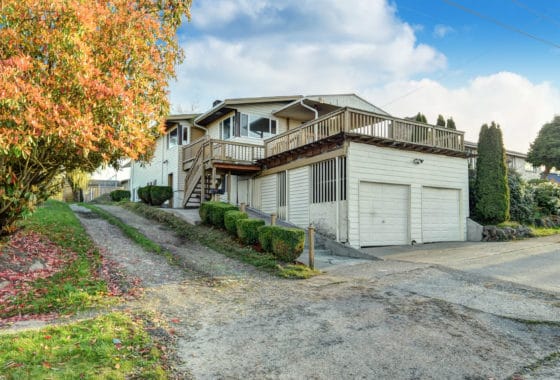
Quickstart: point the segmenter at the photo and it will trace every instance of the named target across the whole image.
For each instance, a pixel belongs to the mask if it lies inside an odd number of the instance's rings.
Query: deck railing
[[[358,110],[350,108],[343,108],[306,123],[301,126],[271,138],[265,141],[265,156],[269,157],[315,142],[319,141],[342,132],[387,140],[455,151],[464,151],[464,132],[442,128],[426,124]]]
[[[245,163],[254,163],[256,160],[264,158],[264,147],[261,145],[256,145],[230,141],[211,139],[204,137],[188,145],[183,147],[182,157],[184,170],[189,169],[198,152],[202,147],[202,161],[207,162],[211,160],[216,160],[228,162]]]

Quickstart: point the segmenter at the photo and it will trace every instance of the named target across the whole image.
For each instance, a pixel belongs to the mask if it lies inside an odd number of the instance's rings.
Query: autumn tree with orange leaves
[[[36,204],[55,192],[60,173],[77,169],[92,171],[101,164],[117,165],[119,158],[145,159],[150,157],[155,139],[162,133],[164,120],[169,108],[166,90],[169,80],[174,74],[174,67],[183,57],[176,38],[176,31],[185,17],[189,17],[191,0],[0,0],[0,235],[11,232],[17,219],[33,210]]]

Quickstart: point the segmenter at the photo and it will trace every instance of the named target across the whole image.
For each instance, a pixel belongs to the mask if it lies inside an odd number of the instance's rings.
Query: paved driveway
[[[560,235],[509,242],[481,243],[466,242],[456,243],[437,243],[414,246],[368,248],[361,249],[369,254],[387,260],[396,260],[419,263],[435,264],[483,276],[495,278],[541,289],[560,293]]]

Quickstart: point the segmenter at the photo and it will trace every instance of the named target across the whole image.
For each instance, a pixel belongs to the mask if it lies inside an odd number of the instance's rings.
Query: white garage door
[[[424,187],[422,191],[422,238],[424,243],[431,242],[454,241],[462,240],[460,237],[460,190],[439,188]]]
[[[359,190],[360,236],[360,246],[400,245],[409,243],[409,213],[410,203],[409,198],[410,190],[409,186],[377,183],[361,182]]]

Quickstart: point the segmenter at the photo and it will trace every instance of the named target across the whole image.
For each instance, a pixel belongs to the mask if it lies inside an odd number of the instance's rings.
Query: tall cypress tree
[[[439,114],[436,122],[436,126],[442,127],[445,128],[446,123],[444,118],[443,115]]]
[[[481,128],[479,136],[476,180],[475,183],[476,202],[475,211],[476,216],[482,223],[497,224],[509,219],[509,190],[507,178],[507,169],[501,129],[496,123],[492,122],[490,126],[484,124]]]

